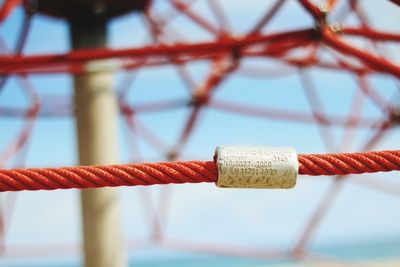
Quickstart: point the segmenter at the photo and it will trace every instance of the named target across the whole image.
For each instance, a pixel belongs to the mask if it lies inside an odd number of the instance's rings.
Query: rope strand
[[[167,162],[102,166],[88,166],[53,168],[43,168],[0,170],[0,191],[45,190],[65,189],[76,188],[80,189],[87,188],[146,185],[212,182],[216,182],[218,178],[217,165],[212,161],[189,161],[185,162],[177,161],[175,162]],[[299,168],[299,174],[316,176],[321,175],[340,175],[396,171],[400,171],[400,151],[378,151],[374,152],[329,154],[298,154]]]

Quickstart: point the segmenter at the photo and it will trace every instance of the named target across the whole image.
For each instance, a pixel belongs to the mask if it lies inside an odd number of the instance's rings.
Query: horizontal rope
[[[314,33],[314,29],[302,29],[300,30],[274,33],[266,35],[256,34],[240,37],[224,37],[213,41],[193,43],[161,44],[137,48],[115,49],[96,48],[75,50],[68,53],[60,54],[17,55],[0,55],[0,74],[24,73],[28,73],[36,71],[43,74],[43,70],[61,67],[65,64],[77,67],[78,68],[67,72],[77,73],[84,72],[87,67],[86,63],[96,60],[117,59],[141,59],[149,57],[158,57],[162,56],[173,57],[177,60],[181,57],[190,57],[203,59],[216,57],[230,53],[235,50],[241,50],[255,45],[272,43],[276,47],[280,46],[281,42],[311,40]],[[67,70],[63,69],[64,73]]]
[[[400,169],[400,150],[380,151],[356,153],[323,154],[302,154],[298,155],[299,165],[299,174],[316,176],[321,175],[339,175],[356,174],[380,172],[399,171]]]
[[[134,164],[113,165],[109,166],[89,166],[54,168],[43,168],[0,170],[0,191],[43,190],[78,188],[89,188],[144,185],[212,182],[216,182],[218,177],[217,166],[213,161],[194,161],[178,162],[169,162]],[[379,151],[375,152],[352,153],[332,154],[298,154],[299,168],[299,175],[341,175],[391,171],[400,170],[400,151]]]

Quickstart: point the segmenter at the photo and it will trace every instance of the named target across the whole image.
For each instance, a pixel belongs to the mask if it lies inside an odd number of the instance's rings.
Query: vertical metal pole
[[[79,74],[74,77],[76,123],[78,136],[79,154],[79,160],[81,165],[108,164],[117,163],[117,105],[115,95],[111,89],[112,83],[112,74],[105,72]],[[126,267],[127,264],[123,247],[121,229],[121,217],[117,189],[103,188],[101,189],[86,189],[81,192],[83,226],[84,248],[84,267]],[[106,20],[97,18],[84,18],[84,24],[74,20],[70,21],[71,29],[72,46],[74,49],[83,48],[104,47],[106,43]]]

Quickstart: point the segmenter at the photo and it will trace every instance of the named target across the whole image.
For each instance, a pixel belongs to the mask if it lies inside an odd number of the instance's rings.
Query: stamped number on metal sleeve
[[[298,172],[298,161],[296,151],[292,148],[251,147],[235,146],[218,146],[215,152],[215,157],[218,168],[218,177],[217,186],[228,188],[292,188],[295,186]]]

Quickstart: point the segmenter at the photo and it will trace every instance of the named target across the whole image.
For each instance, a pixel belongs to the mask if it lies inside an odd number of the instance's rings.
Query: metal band
[[[215,152],[215,157],[218,168],[218,177],[217,186],[228,188],[294,188],[298,172],[298,161],[296,151],[292,148],[251,147],[231,146],[218,146]]]

